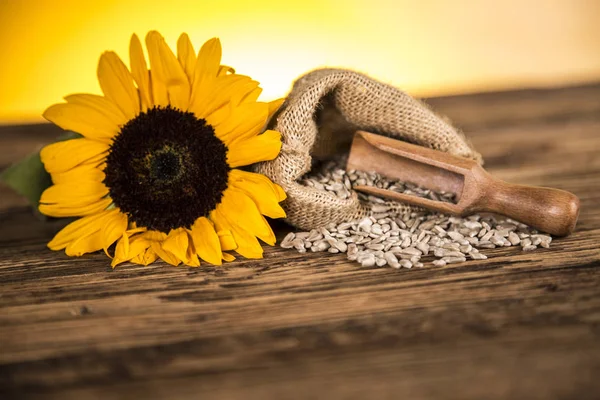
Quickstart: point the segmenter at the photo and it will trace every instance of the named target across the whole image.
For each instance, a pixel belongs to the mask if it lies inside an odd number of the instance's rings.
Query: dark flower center
[[[191,226],[197,218],[208,215],[220,202],[227,183],[230,168],[227,163],[227,149],[223,142],[215,136],[214,129],[203,119],[198,119],[193,113],[181,111],[168,106],[152,108],[126,123],[112,142],[106,161],[105,176],[104,182],[115,205],[139,226],[168,233],[171,229]]]

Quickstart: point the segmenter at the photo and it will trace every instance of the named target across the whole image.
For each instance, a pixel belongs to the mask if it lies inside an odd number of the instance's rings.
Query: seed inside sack
[[[394,204],[375,196],[357,193],[360,200],[370,208],[371,216],[362,219],[327,225],[307,232],[290,232],[279,245],[287,249],[293,248],[300,252],[317,252],[346,253],[349,260],[358,262],[365,267],[374,267],[410,268],[424,267],[421,258],[428,258],[431,265],[441,267],[449,264],[464,262],[469,259],[476,260],[488,259],[477,249],[493,249],[497,247],[519,246],[525,251],[535,250],[539,246],[548,248],[552,240],[551,236],[539,233],[526,225],[510,219],[501,219],[490,216],[473,215],[465,218],[450,216],[435,212],[399,213]],[[457,198],[451,193],[440,193],[405,182],[392,180],[373,172],[345,171],[343,159],[325,163],[303,178],[299,183],[327,191],[342,199],[351,197],[353,186],[367,185],[434,200],[455,203]]]

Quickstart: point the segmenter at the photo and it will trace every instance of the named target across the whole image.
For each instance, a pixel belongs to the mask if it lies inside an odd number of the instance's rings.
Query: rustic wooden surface
[[[487,169],[501,179],[517,183],[550,186],[571,191],[581,198],[581,216],[574,235],[553,241],[551,248],[525,253],[511,247],[486,251],[489,260],[411,270],[361,269],[338,255],[301,254],[271,247],[262,261],[237,261],[223,267],[175,268],[161,264],[145,267],[126,265],[112,271],[104,254],[71,259],[44,246],[62,222],[38,222],[18,196],[0,186],[0,398],[179,398],[308,399],[450,398],[467,399],[600,399],[600,84],[567,89],[519,91],[432,99],[430,103],[464,129],[485,158]],[[0,128],[0,169],[52,139],[58,130],[49,126]],[[280,237],[289,228],[277,225]]]

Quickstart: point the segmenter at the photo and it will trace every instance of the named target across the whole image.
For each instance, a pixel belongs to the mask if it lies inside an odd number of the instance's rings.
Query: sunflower
[[[275,236],[264,216],[275,218],[286,217],[279,203],[286,198],[283,190],[266,177],[238,168],[258,162],[275,159],[281,148],[280,133],[263,129],[282,100],[267,103],[256,101],[261,91],[257,82],[221,64],[221,45],[217,38],[206,41],[197,55],[186,33],[178,38],[176,56],[159,33],[151,30],[146,37],[149,69],[139,38],[133,34],[130,44],[130,68],[113,52],[105,52],[100,58],[97,73],[103,95],[76,94],[65,97],[66,103],[56,104],[45,110],[44,117],[61,128],[79,133],[82,137],[48,145],[41,152],[41,159],[54,184],[41,195],[39,211],[53,217],[81,217],[63,228],[47,245],[52,250],[64,250],[68,256],[78,256],[103,249],[113,259],[112,266],[128,261],[146,266],[159,258],[173,265],[199,266],[201,259],[217,265],[235,258],[225,251],[233,250],[246,258],[262,258],[263,251],[258,239],[270,245],[275,244]],[[115,242],[114,257],[109,254]]]

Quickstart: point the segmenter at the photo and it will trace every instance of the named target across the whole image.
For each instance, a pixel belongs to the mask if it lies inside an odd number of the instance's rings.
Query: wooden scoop
[[[454,193],[458,201],[456,204],[432,200],[369,186],[358,186],[353,189],[366,193],[453,215],[466,216],[479,212],[488,212],[500,214],[556,236],[566,236],[573,231],[578,218],[580,201],[574,194],[558,189],[512,184],[500,180],[493,177],[474,161],[443,152],[358,130],[354,137],[347,165],[348,170],[374,171],[384,176],[415,184],[428,189]]]

